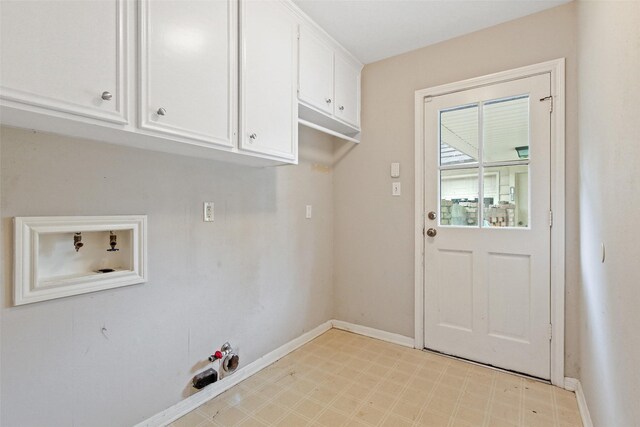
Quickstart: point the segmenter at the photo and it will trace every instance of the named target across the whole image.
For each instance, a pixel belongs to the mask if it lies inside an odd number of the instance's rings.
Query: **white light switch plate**
[[[399,182],[393,182],[392,185],[392,196],[400,196],[401,194],[401,183]]]
[[[312,205],[306,205],[306,219],[311,219],[312,217]]]
[[[391,163],[391,177],[394,178],[399,178],[400,176],[400,164],[398,163]]]

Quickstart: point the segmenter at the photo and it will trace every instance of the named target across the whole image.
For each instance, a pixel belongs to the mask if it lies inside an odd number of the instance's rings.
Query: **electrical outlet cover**
[[[214,203],[212,202],[204,202],[203,213],[203,220],[206,222],[213,222],[214,220]]]

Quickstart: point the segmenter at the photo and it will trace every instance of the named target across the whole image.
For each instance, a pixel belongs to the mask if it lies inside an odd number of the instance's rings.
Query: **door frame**
[[[474,78],[415,91],[415,258],[414,262],[415,276],[415,335],[414,348],[424,349],[424,241],[423,230],[425,218],[424,177],[425,170],[424,129],[425,97],[436,96],[543,74],[550,73],[553,110],[551,114],[551,207],[553,214],[551,232],[551,275],[550,279],[551,349],[551,384],[564,388],[564,372],[565,294],[565,58],[554,60]]]

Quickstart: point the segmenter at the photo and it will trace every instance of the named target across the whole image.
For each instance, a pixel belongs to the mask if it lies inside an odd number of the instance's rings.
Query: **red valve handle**
[[[223,354],[220,350],[216,350],[214,354],[209,357],[209,361],[212,362],[223,358]]]

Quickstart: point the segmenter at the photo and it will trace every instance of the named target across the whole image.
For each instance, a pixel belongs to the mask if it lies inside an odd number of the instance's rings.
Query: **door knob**
[[[110,92],[106,91],[105,91],[101,94],[101,98],[106,101],[110,101],[112,98],[112,94]]]
[[[428,237],[432,237],[436,236],[437,232],[436,229],[432,228],[429,228],[426,232],[426,233]]]
[[[167,110],[164,108],[162,107],[157,110],[157,115],[162,116],[166,115]]]
[[[427,215],[430,220],[435,220],[437,216],[435,212],[434,211],[430,211]]]

